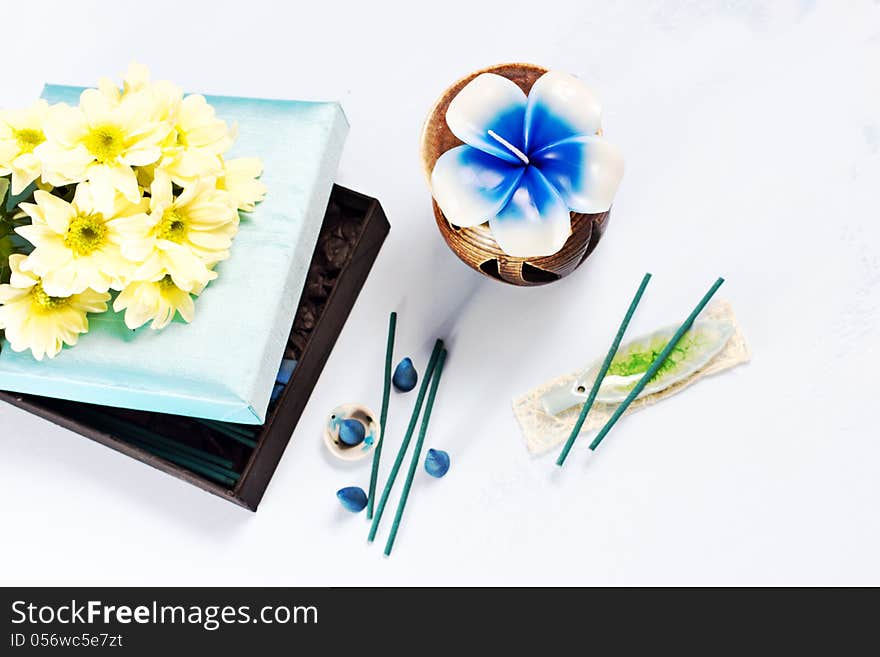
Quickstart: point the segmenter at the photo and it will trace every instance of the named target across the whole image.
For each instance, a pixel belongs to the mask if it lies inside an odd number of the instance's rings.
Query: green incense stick
[[[161,437],[147,430],[134,426],[122,426],[126,423],[114,423],[112,418],[99,413],[92,414],[86,413],[87,417],[91,417],[97,424],[98,428],[111,431],[130,444],[177,464],[228,484],[233,484],[241,475],[231,470],[179,449],[182,445],[167,438],[164,444],[155,439]],[[107,422],[101,420],[112,420]]]
[[[618,407],[612,416],[601,429],[589,447],[591,451],[595,450],[617,421],[655,375],[686,332],[690,329],[697,317],[723,283],[724,279],[719,277],[709,290],[703,297],[688,317],[676,332],[660,354],[656,357],[647,371],[626,398]]]
[[[431,415],[432,410],[447,354],[444,348],[440,353],[433,373],[431,385],[426,404],[419,433],[412,457],[410,466],[384,552],[385,556],[390,556],[408,498],[411,486],[420,460],[420,456]]]
[[[369,543],[374,540],[379,524],[397,475],[401,466],[417,423],[428,386],[433,374],[440,353],[443,349],[443,341],[438,339],[435,343],[428,365],[425,372],[405,435],[386,483],[372,522],[368,537]]]
[[[171,451],[177,451],[227,469],[233,467],[233,461],[158,434],[141,426],[132,424],[120,418],[97,411],[88,411],[87,414],[106,426],[110,427],[124,438],[133,436],[144,442],[152,443]]]
[[[651,278],[651,273],[646,273],[620,325],[616,335],[598,373],[573,429],[556,462],[557,466],[562,466],[579,435],[588,414],[593,404],[609,368],[618,350],[621,340]]]
[[[141,441],[137,439],[127,439],[131,444],[182,467],[186,468],[220,482],[226,485],[233,486],[240,476],[236,473],[227,474],[219,468],[216,470],[205,463],[190,459],[181,455]]]
[[[213,427],[215,427],[238,434],[245,437],[249,437],[253,435],[257,427],[252,428],[247,428],[237,425],[220,421],[208,419],[200,419],[199,421]]]
[[[368,493],[367,519],[372,519],[373,515],[375,493],[379,466],[383,444],[390,397],[393,357],[393,351],[396,329],[397,312],[390,312],[386,351],[382,404],[380,418],[380,433],[379,440],[374,449],[371,474]]]
[[[218,477],[233,483],[240,478],[239,474],[231,470],[177,450],[144,439],[135,434],[122,437],[130,444],[180,465],[209,476],[214,475],[215,480]]]
[[[222,423],[201,419],[198,421],[211,430],[218,432],[231,439],[252,448],[257,447],[257,442],[251,438],[242,430],[229,426],[224,426]]]

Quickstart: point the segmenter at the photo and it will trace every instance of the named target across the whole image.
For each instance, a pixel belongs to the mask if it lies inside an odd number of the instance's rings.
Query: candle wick
[[[529,165],[529,159],[524,153],[502,137],[490,129],[488,132],[489,136],[496,140],[506,148],[514,155],[522,161],[524,165]]]

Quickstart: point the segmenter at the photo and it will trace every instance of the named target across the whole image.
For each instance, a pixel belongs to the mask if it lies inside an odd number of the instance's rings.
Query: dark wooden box
[[[388,233],[390,226],[378,200],[336,185],[333,189],[284,357],[297,359],[297,364],[289,383],[269,412],[265,425],[255,428],[255,448],[232,440],[201,421],[186,417],[89,405],[70,401],[0,391],[0,399],[121,452],[218,496],[254,511],[260,502],[323,368]],[[109,430],[94,421],[93,415],[113,416],[114,421],[136,426],[232,462],[239,479],[231,485],[225,485],[156,455],[136,445],[120,431]]]

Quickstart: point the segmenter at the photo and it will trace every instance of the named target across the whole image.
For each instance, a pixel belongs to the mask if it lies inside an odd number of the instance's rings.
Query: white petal
[[[550,71],[539,78],[530,90],[525,116],[525,147],[528,154],[562,140],[581,135],[595,135],[601,127],[601,108],[597,95],[579,79],[567,73]]]
[[[118,103],[121,95],[120,90],[116,84],[108,77],[101,77],[98,81],[97,87],[100,92],[115,103]]]
[[[498,213],[509,200],[525,169],[466,145],[454,148],[442,154],[434,166],[431,182],[433,195],[447,219],[456,226],[469,227],[480,225]]]
[[[135,62],[131,62],[123,78],[124,82],[124,88],[126,91],[133,90],[138,90],[148,85],[150,78],[150,73],[148,67],[142,64]]]
[[[484,73],[473,79],[453,98],[446,112],[446,121],[453,134],[467,144],[512,163],[518,163],[522,160],[504,142],[519,150],[524,151],[523,129],[526,101],[525,93],[512,81],[496,74]]]
[[[147,147],[136,149],[131,149],[126,152],[124,158],[125,163],[134,166],[145,166],[155,162],[161,157],[161,149],[157,146],[153,147]]]
[[[25,289],[17,288],[9,284],[0,285],[0,306],[18,301],[30,294],[29,289]],[[3,325],[0,325],[0,329],[2,329]]]
[[[88,132],[88,124],[84,113],[77,107],[72,107],[62,103],[50,107],[47,116],[44,131],[49,141],[39,146],[40,148],[47,143],[56,142],[67,147],[72,147]]]
[[[134,278],[147,281],[159,281],[165,274],[165,269],[160,252],[153,250],[135,272],[133,275]]]
[[[101,126],[111,121],[115,109],[113,101],[100,91],[96,89],[86,89],[81,93],[80,100],[80,106],[90,126],[93,127]]]
[[[509,202],[498,215],[490,220],[490,227],[496,241],[504,252],[514,257],[539,257],[552,255],[560,250],[571,233],[570,216],[568,208],[550,184],[536,168],[528,167],[517,189]]]
[[[101,293],[91,290],[87,290],[74,298],[74,304],[81,312],[102,313],[107,311],[107,303],[112,296],[108,293]]]
[[[133,330],[138,328],[150,320],[155,309],[149,306],[136,303],[127,308],[124,316],[124,320],[127,327]]]
[[[20,150],[16,142],[4,137],[0,134],[0,163],[6,163],[4,164],[0,164],[0,175],[6,175],[10,172],[11,161],[17,157]],[[6,142],[2,140],[7,139]]]
[[[190,294],[180,291],[179,294],[175,294],[175,305],[183,320],[190,324],[194,318],[195,310],[194,303]]]
[[[30,273],[27,269],[27,263],[28,257],[21,254],[14,254],[9,256],[8,262],[11,270],[10,279],[10,285],[19,289],[29,289],[38,283],[38,277]]]
[[[126,165],[120,164],[113,166],[107,165],[109,176],[115,189],[119,190],[124,197],[132,203],[136,203],[140,201],[140,193],[136,175],[132,168]]]
[[[90,184],[86,182],[78,184],[75,189],[73,201],[72,202],[78,212],[82,214],[93,214],[95,206]]]
[[[27,187],[39,177],[41,172],[41,163],[33,153],[27,153],[18,156],[13,163],[11,182],[11,194],[17,196],[23,193]]]
[[[220,158],[209,150],[200,148],[188,148],[180,153],[168,168],[170,173],[176,182],[182,186],[186,185],[188,181],[202,177],[220,175],[223,171]]]
[[[224,161],[224,168],[227,176],[232,175],[254,178],[259,177],[263,171],[263,165],[261,159],[256,157],[242,157],[240,158],[228,159]]]
[[[59,186],[81,181],[86,177],[87,167],[95,159],[84,146],[80,145],[73,148],[67,148],[53,142],[44,142],[35,149],[34,153],[43,163],[42,179],[52,185]]]
[[[229,249],[231,244],[231,237],[217,231],[206,231],[190,230],[187,239],[194,245],[204,250],[213,251],[219,250],[224,251]]]
[[[108,216],[112,216],[114,206],[115,194],[115,189],[110,167],[106,165],[96,163],[89,167],[88,172],[90,182],[89,187],[94,208],[97,211]]]
[[[175,243],[164,241],[160,244],[165,252],[163,262],[168,273],[177,287],[186,291],[193,290],[196,286],[206,283],[216,277],[216,273],[208,270],[203,261],[194,254],[190,249]]]
[[[608,211],[612,203],[624,171],[623,157],[618,148],[599,136],[581,136],[559,142],[532,155],[532,162],[556,189],[572,211],[584,213],[596,213]]]
[[[76,211],[74,207],[62,199],[45,191],[39,190],[33,195],[36,201],[41,215],[39,218],[22,204],[22,208],[37,222],[41,219],[47,225],[56,233],[63,235],[67,232],[70,222],[76,215]]]

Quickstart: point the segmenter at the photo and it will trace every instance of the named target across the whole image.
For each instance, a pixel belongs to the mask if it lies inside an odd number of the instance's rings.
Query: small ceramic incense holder
[[[339,459],[349,461],[360,460],[371,454],[377,443],[380,435],[380,427],[375,415],[369,408],[358,404],[344,404],[335,408],[328,417],[323,434],[324,442],[330,452]],[[353,421],[363,426],[364,436],[363,440],[354,445],[346,443],[339,434],[345,421]]]
[[[659,387],[653,393],[647,394],[648,384],[626,410],[627,414],[644,409],[680,393],[707,377],[721,373],[749,362],[751,357],[748,343],[731,304],[723,300],[717,300],[706,307],[702,317],[694,323],[692,332],[686,333],[677,347],[649,385]],[[513,410],[529,453],[537,455],[560,446],[569,439],[582,411],[586,393],[595,383],[590,373],[601,358],[600,354],[593,354],[598,358],[593,363],[545,382],[513,400]],[[633,377],[625,382],[621,379],[612,379],[605,384],[606,390],[597,391],[597,397],[580,430],[582,434],[598,431],[610,418],[619,405],[617,401],[604,402],[599,399],[616,399],[618,384],[633,385],[635,378],[641,378],[671,337],[669,331],[663,330],[622,342],[604,380],[618,376]],[[706,350],[714,352],[722,339],[725,344],[717,354],[694,371],[694,365],[704,360]],[[726,326],[733,327],[732,335],[725,337]],[[680,375],[687,371],[693,372],[682,379]],[[574,402],[571,406],[561,411],[557,410]],[[712,332],[707,333],[702,330],[710,327]],[[548,405],[556,412],[548,412]]]

